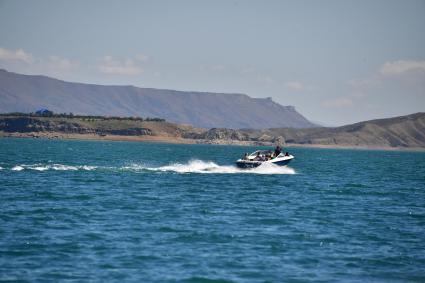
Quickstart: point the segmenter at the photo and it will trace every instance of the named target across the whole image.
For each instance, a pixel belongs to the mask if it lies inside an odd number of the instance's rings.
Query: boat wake
[[[32,170],[39,171],[53,170],[58,171],[67,171],[72,170],[70,171],[84,170],[89,171],[94,170],[99,167],[95,166],[79,165],[75,166],[71,165],[55,164],[34,164],[30,165],[20,164],[22,165],[17,165],[11,168],[12,171]]]
[[[169,165],[156,168],[147,168],[145,169],[156,171],[168,172],[185,173],[200,173],[231,174],[236,173],[271,174],[296,174],[295,170],[289,167],[283,167],[272,164],[263,164],[255,168],[247,169],[240,169],[235,166],[223,165],[219,165],[213,162],[209,161],[208,162],[200,160],[192,160],[185,164],[177,163]]]
[[[186,163],[175,163],[163,166],[156,167],[152,167],[137,163],[124,166],[116,167],[99,166],[79,165],[49,164],[34,164],[30,165],[22,164],[10,168],[11,171],[21,171],[25,170],[44,171],[50,170],[59,171],[91,171],[95,170],[104,171],[126,171],[142,173],[151,172],[161,172],[184,173],[198,173],[202,174],[206,173],[219,174],[285,174],[296,174],[295,170],[289,167],[283,167],[268,163],[263,164],[255,168],[247,169],[241,169],[235,166],[227,165],[219,165],[210,161],[192,160]]]

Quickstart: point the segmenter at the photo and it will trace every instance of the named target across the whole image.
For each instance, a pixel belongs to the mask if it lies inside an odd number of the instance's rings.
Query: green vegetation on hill
[[[165,119],[159,118],[152,118],[148,117],[144,118],[140,117],[126,117],[110,116],[88,115],[75,115],[72,113],[55,113],[51,111],[47,110],[42,113],[23,113],[19,112],[7,113],[0,113],[0,117],[44,117],[61,118],[76,119],[80,119],[88,121],[103,120],[101,121],[109,120],[113,120],[124,121],[128,120],[133,121],[146,121],[165,122]]]
[[[0,115],[0,131],[7,133],[13,133],[48,132],[53,133],[76,134],[116,135],[133,136],[161,136],[180,137],[188,131],[197,131],[197,129],[189,126],[179,125],[167,122],[163,119],[153,118],[134,118],[91,116],[86,116],[67,114],[58,114],[46,115],[17,113],[6,114]]]

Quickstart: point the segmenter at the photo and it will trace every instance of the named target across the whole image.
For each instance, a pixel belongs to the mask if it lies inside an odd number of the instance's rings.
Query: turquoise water
[[[155,144],[148,143],[14,139],[0,139],[0,281],[12,280],[48,282],[69,281],[211,282],[425,282],[425,153],[405,152],[308,149],[288,149],[297,158],[286,168],[264,167],[249,171],[238,170],[233,165],[234,160],[255,148],[232,146]]]

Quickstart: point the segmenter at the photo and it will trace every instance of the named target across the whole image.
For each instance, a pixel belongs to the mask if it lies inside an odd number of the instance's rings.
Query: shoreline
[[[178,137],[166,136],[150,136],[146,135],[142,136],[107,135],[102,136],[95,134],[69,134],[53,132],[29,132],[21,133],[17,132],[11,133],[0,132],[0,138],[27,138],[57,140],[81,140],[104,141],[120,141],[143,142],[152,142],[178,144],[207,144],[224,145],[247,146],[274,146],[274,144],[251,141],[223,140],[210,140],[190,139]],[[335,149],[368,150],[402,151],[410,151],[421,152],[425,151],[425,148],[409,147],[370,146],[354,145],[335,145],[313,144],[306,144],[286,143],[284,147],[303,148]]]
[[[82,140],[105,141],[123,141],[146,142],[161,142],[165,143],[186,144],[196,144],[195,140],[181,138],[177,137],[161,136],[150,136],[146,135],[142,136],[135,136],[113,135],[105,135],[103,136],[95,134],[78,134],[74,133],[70,134],[51,132],[30,132],[20,133],[16,132],[12,133],[8,133],[0,132],[0,138],[24,138],[45,139],[56,140],[54,139],[63,140]]]

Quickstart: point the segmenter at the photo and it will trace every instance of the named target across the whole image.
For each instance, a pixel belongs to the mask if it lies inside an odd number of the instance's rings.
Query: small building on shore
[[[43,108],[40,109],[35,112],[36,115],[45,116],[52,116],[53,114],[53,112],[47,109]]]

